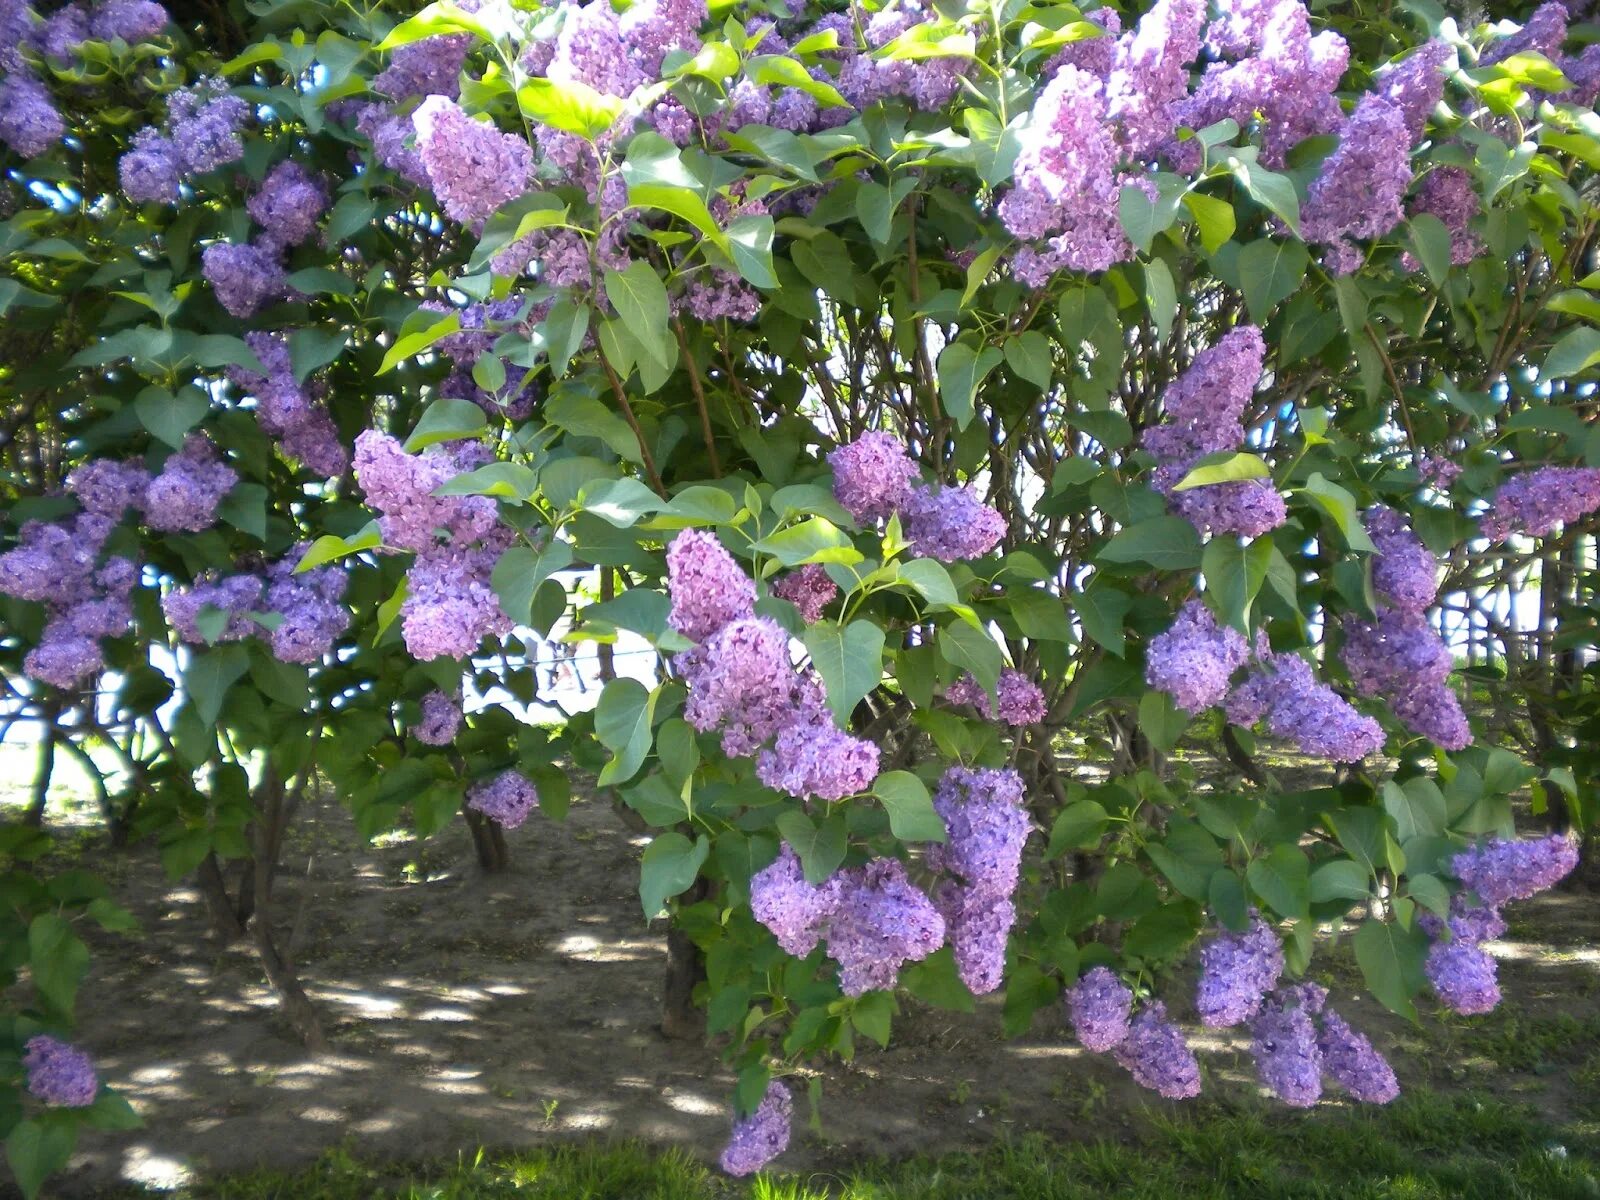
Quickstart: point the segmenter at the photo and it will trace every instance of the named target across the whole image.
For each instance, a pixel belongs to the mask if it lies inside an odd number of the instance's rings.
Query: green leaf
[[[1086,636],[1120,659],[1125,654],[1125,635],[1123,631],[1123,621],[1133,602],[1127,594],[1115,588],[1095,582],[1082,592],[1072,596],[1073,605]]]
[[[1200,567],[1202,559],[1202,549],[1199,536],[1190,522],[1181,517],[1166,515],[1142,521],[1120,531],[1104,545],[1097,556],[1098,560],[1113,563],[1145,563],[1163,570],[1186,570]]]
[[[1348,859],[1337,859],[1320,864],[1310,875],[1309,892],[1312,903],[1318,903],[1338,899],[1364,902],[1371,896],[1371,875],[1361,864]]]
[[[603,481],[580,493],[580,503],[584,511],[591,513],[620,528],[632,527],[641,517],[661,510],[666,504],[653,491],[637,479],[626,477],[622,479]]]
[[[946,412],[953,417],[959,429],[965,429],[975,414],[975,395],[984,378],[1003,360],[1003,352],[994,346],[985,346],[980,352],[965,342],[957,341],[947,345],[938,357],[936,369],[941,400]]]
[[[1154,259],[1144,264],[1144,300],[1159,341],[1166,341],[1177,312],[1178,304],[1175,284],[1170,269],[1162,259]]]
[[[461,329],[461,320],[459,312],[453,311],[429,323],[424,327],[404,334],[396,339],[386,352],[380,364],[377,374],[382,375],[396,367],[399,363],[422,353],[444,337]]]
[[[626,783],[636,774],[650,748],[652,723],[657,694],[635,679],[619,678],[605,684],[595,711],[595,735],[612,752],[614,756],[601,771],[597,782],[603,787]]]
[[[1058,814],[1051,828],[1046,857],[1053,860],[1069,850],[1081,850],[1096,847],[1110,822],[1109,814],[1099,802],[1089,799],[1084,799],[1070,804]]]
[[[308,548],[295,568],[295,573],[302,573],[344,557],[350,554],[376,548],[381,545],[381,533],[378,521],[369,521],[357,534],[346,537],[324,535],[316,539]]]
[[[150,386],[142,390],[134,403],[134,412],[145,429],[162,442],[175,449],[181,448],[188,433],[201,422],[210,410],[210,401],[206,393],[195,387],[183,387],[176,395],[159,386]]]
[[[1385,810],[1395,822],[1395,833],[1401,842],[1407,842],[1414,837],[1430,837],[1444,834],[1447,820],[1447,807],[1445,798],[1435,782],[1427,776],[1418,776],[1406,781],[1403,785],[1391,780],[1385,781],[1382,790],[1382,797]]]
[[[934,559],[919,558],[904,561],[899,564],[898,582],[911,586],[930,606],[954,606],[960,601],[946,566]]]
[[[1125,953],[1148,964],[1159,964],[1177,959],[1190,945],[1199,931],[1199,911],[1196,905],[1182,901],[1165,904],[1137,920],[1127,934],[1123,947]]]
[[[1236,227],[1236,218],[1232,205],[1221,199],[1196,192],[1189,192],[1183,198],[1184,205],[1190,210],[1200,234],[1203,247],[1207,254],[1214,254],[1233,237]]]
[[[34,1200],[47,1178],[66,1166],[71,1157],[75,1142],[75,1127],[56,1121],[49,1122],[26,1120],[16,1125],[6,1139],[7,1158],[18,1186],[26,1200]]]
[[[1018,629],[1023,636],[1036,641],[1041,640],[1071,643],[1074,637],[1066,607],[1062,598],[1049,592],[1033,588],[1026,588],[1008,593],[1006,600]]]
[[[576,80],[555,81],[544,77],[532,77],[517,88],[516,94],[519,107],[524,115],[540,123],[575,135],[591,142],[611,128],[627,106],[623,99],[603,94]]]
[[[609,407],[593,396],[567,391],[546,404],[544,412],[547,421],[577,436],[597,438],[620,457],[633,462],[641,461],[638,439],[628,424]]]
[[[315,371],[335,361],[347,345],[349,335],[348,330],[307,328],[293,331],[289,336],[290,356],[294,377],[297,383],[302,383]]]
[[[249,669],[248,652],[243,644],[232,643],[194,654],[183,674],[184,688],[203,725],[209,728],[216,725],[227,691]]]
[[[836,621],[819,621],[805,628],[803,641],[823,682],[831,712],[841,728],[847,728],[850,715],[859,701],[877,687],[882,677],[882,655],[885,637],[883,628],[868,620],[859,620],[842,629]]]
[[[1228,158],[1228,168],[1243,185],[1250,196],[1280,218],[1296,236],[1300,235],[1299,217],[1300,205],[1293,183],[1287,176],[1275,173],[1238,158]]]
[[[1202,560],[1202,569],[1206,582],[1206,593],[1217,615],[1227,624],[1240,631],[1247,631],[1251,606],[1266,578],[1271,561],[1273,543],[1263,536],[1244,546],[1234,536],[1218,535],[1206,545]]]
[[[1176,218],[1178,199],[1176,195],[1169,197],[1159,195],[1153,200],[1143,187],[1129,182],[1121,188],[1118,200],[1118,211],[1121,224],[1129,239],[1141,254],[1148,254],[1155,237],[1171,226]]]
[[[878,1043],[882,1047],[887,1047],[890,1038],[892,1016],[898,1011],[893,992],[887,991],[873,991],[860,996],[855,1002],[850,1014],[852,1024],[858,1032]]]
[[[589,306],[563,291],[554,301],[540,329],[549,359],[552,379],[560,379],[566,375],[568,364],[581,346],[589,328],[591,310]]]
[[[793,567],[813,562],[831,562],[849,564],[862,561],[862,557],[845,533],[825,517],[814,517],[768,536],[753,544],[751,548],[758,553],[770,555],[785,567]]]
[[[805,879],[812,884],[820,884],[832,874],[843,861],[848,847],[844,815],[841,811],[817,824],[805,812],[790,808],[778,816],[776,824],[779,832],[801,859]]]
[[[1173,486],[1173,491],[1183,491],[1203,486],[1254,479],[1271,478],[1271,473],[1266,463],[1257,456],[1247,452],[1223,452],[1206,457],[1189,470],[1181,480]]]
[[[1171,750],[1189,724],[1189,715],[1177,708],[1170,695],[1162,691],[1150,690],[1141,698],[1138,710],[1138,727],[1155,749],[1163,753]]]
[[[1278,304],[1295,292],[1303,279],[1309,263],[1309,255],[1303,243],[1296,241],[1278,241],[1263,239],[1242,246],[1238,258],[1238,266],[1242,282],[1242,288],[1251,317],[1259,324],[1264,324]]]
[[[680,894],[692,886],[709,853],[711,843],[703,834],[692,843],[684,834],[674,831],[658,834],[642,856],[639,892],[645,919],[653,919],[665,909],[667,900]]]
[[[678,359],[678,346],[672,331],[667,294],[655,268],[643,258],[632,261],[625,271],[605,270],[604,289],[606,297],[638,344],[659,366],[670,371]]]
[[[1451,266],[1451,234],[1440,218],[1431,213],[1424,212],[1412,216],[1407,223],[1412,248],[1416,259],[1420,262],[1431,281],[1437,286],[1442,286],[1449,274]]]
[[[479,436],[487,427],[487,420],[483,411],[477,404],[464,399],[445,398],[436,400],[425,410],[404,446],[406,452],[413,453],[443,441]]]
[[[1292,919],[1302,919],[1308,916],[1310,902],[1309,865],[1303,852],[1296,847],[1287,844],[1275,846],[1267,856],[1252,860],[1247,869],[1246,878],[1252,890],[1279,915]]]
[[[873,793],[882,803],[888,813],[892,834],[903,842],[944,842],[948,839],[944,823],[933,807],[927,787],[917,776],[908,771],[898,770],[879,775],[873,785]]]
[[[886,185],[873,181],[868,181],[861,184],[856,193],[855,200],[856,213],[864,230],[871,239],[880,244],[887,244],[891,235],[895,203],[894,196]]]
[[[1005,361],[1014,373],[1044,391],[1050,388],[1053,378],[1052,350],[1050,340],[1037,330],[1029,330],[1005,340],[1003,348]]]
[[[53,1009],[68,1017],[72,1015],[78,987],[89,966],[89,952],[67,921],[54,913],[43,913],[33,918],[28,928],[29,964],[34,988]]]
[[[952,665],[971,674],[985,692],[993,696],[1003,664],[1001,649],[986,628],[980,628],[963,621],[939,629],[937,640],[940,654]]]
[[[496,563],[491,574],[491,587],[498,598],[502,611],[517,625],[530,625],[534,597],[541,584],[555,573],[569,567],[574,559],[571,543],[556,540],[537,550],[524,547],[515,547],[505,552]]]
[[[1337,526],[1351,550],[1375,553],[1376,549],[1360,520],[1357,504],[1352,494],[1341,485],[1330,482],[1321,473],[1313,473],[1299,491],[1310,498]]]
[[[912,995],[924,1003],[939,1008],[969,1013],[975,1011],[976,1003],[971,992],[962,981],[952,951],[946,946],[918,963],[909,964],[902,970],[899,982]]]
[[[753,287],[770,290],[778,287],[779,282],[772,263],[772,246],[776,225],[770,216],[746,215],[737,218],[728,225],[725,232],[728,254],[740,276]]]
[[[1400,929],[1399,924],[1368,920],[1358,929],[1353,940],[1357,960],[1371,994],[1392,1011],[1414,1022],[1416,1018],[1413,997],[1421,991],[1425,981],[1424,962],[1428,948],[1428,938],[1415,922],[1409,930]]]
[[[1580,326],[1571,329],[1560,338],[1548,353],[1540,376],[1544,379],[1564,378],[1583,373],[1600,361],[1600,330],[1587,326]]]

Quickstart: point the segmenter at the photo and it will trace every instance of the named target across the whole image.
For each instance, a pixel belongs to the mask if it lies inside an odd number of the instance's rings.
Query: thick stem
[[[315,1053],[328,1049],[317,1011],[305,991],[289,958],[280,951],[273,932],[270,908],[273,872],[268,866],[276,855],[286,821],[286,811],[292,811],[292,804],[286,804],[285,789],[274,768],[269,765],[258,788],[257,818],[252,827],[253,846],[258,867],[253,873],[253,894],[255,914],[251,926],[258,959],[287,1019],[304,1046]]]
[[[36,769],[31,800],[24,818],[24,824],[37,828],[43,825],[48,799],[48,794],[55,762],[56,734],[53,722],[47,724],[39,748],[38,764]]]
[[[699,413],[703,438],[706,448],[713,477],[721,479],[722,471],[709,416],[707,401],[700,373],[689,347],[681,320],[674,317],[673,324],[684,362],[689,374],[692,391],[695,397]]]
[[[665,1037],[677,1040],[703,1039],[705,1035],[705,1016],[693,1003],[694,987],[706,978],[704,959],[699,949],[682,929],[670,923],[667,934],[668,959],[663,987],[661,1031]],[[679,902],[691,904],[705,897],[708,888],[707,881],[699,878]]]
[[[206,904],[214,935],[226,944],[242,940],[246,933],[244,922],[229,895],[226,883],[214,853],[208,853],[197,869],[197,878],[202,896]]]

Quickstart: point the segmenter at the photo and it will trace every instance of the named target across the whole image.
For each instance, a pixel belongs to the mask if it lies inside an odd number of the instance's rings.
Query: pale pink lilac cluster
[[[997,709],[989,694],[970,673],[946,689],[945,700],[952,704],[972,705],[988,720],[998,719],[1007,724],[1018,727],[1042,722],[1047,714],[1043,689],[1023,673],[1011,668],[1001,670],[996,689]]]
[[[805,565],[787,574],[771,586],[773,594],[794,604],[806,624],[812,624],[821,619],[826,606],[836,598],[839,592],[838,586],[832,581],[823,565],[814,563]]]
[[[41,1034],[28,1038],[21,1061],[26,1074],[26,1088],[35,1098],[52,1107],[84,1108],[94,1103],[99,1087],[99,1080],[90,1056],[71,1044],[49,1035]]]
[[[1146,658],[1146,682],[1152,687],[1171,695],[1177,706],[1193,716],[1225,702],[1232,677],[1249,658],[1249,648],[1242,634],[1229,627],[1219,626],[1212,612],[1199,600],[1186,601],[1170,628],[1150,641]]]
[[[420,660],[470,657],[486,637],[507,635],[513,627],[490,584],[493,568],[516,535],[500,522],[494,500],[483,496],[438,497],[432,493],[445,482],[490,461],[490,451],[479,442],[436,444],[415,455],[409,454],[393,437],[369,429],[357,436],[354,462],[357,478],[371,507],[377,510],[386,549],[415,551],[417,556],[407,573],[407,594],[401,609],[402,634],[409,653]]]
[[[413,730],[414,736],[425,745],[438,746],[448,745],[455,739],[463,722],[463,714],[458,700],[436,689],[424,696],[420,703],[420,720]]]
[[[298,381],[293,370],[288,339],[284,334],[249,332],[243,338],[267,371],[261,375],[236,366],[227,370],[229,381],[255,400],[256,419],[288,458],[300,460],[310,471],[327,478],[341,474],[349,464],[349,456],[323,400],[327,388],[321,384],[308,386]]]
[[[1108,967],[1097,966],[1080,976],[1064,995],[1068,1016],[1078,1040],[1089,1050],[1099,1053],[1109,1052],[1124,1041],[1129,1034],[1134,994]]]
[[[1227,701],[1226,714],[1230,723],[1249,727],[1264,719],[1271,735],[1292,740],[1303,753],[1337,762],[1356,762],[1382,748],[1384,736],[1376,720],[1359,712],[1329,687],[1315,679],[1310,664],[1294,653],[1274,653],[1263,643],[1257,646],[1251,674],[1234,688]]]
[[[1257,1015],[1267,994],[1277,986],[1285,965],[1281,941],[1275,931],[1257,915],[1252,914],[1249,926],[1243,933],[1222,932],[1207,942],[1201,950],[1201,977],[1198,985],[1196,1005],[1203,1023],[1210,1027],[1230,1027],[1251,1019]]]
[[[928,867],[954,876],[934,893],[963,983],[977,996],[996,990],[1002,981],[1007,943],[1016,915],[1013,897],[1019,881],[1021,854],[1032,825],[1023,804],[1023,778],[1013,769],[974,769],[958,766],[947,769],[934,793],[933,806],[946,827],[946,842],[928,847]]]
[[[1491,541],[1503,541],[1515,534],[1541,537],[1600,509],[1600,468],[1590,468],[1550,465],[1522,472],[1499,487],[1480,521],[1480,532]]]
[[[793,1111],[793,1101],[788,1086],[774,1079],[770,1084],[761,1102],[748,1118],[735,1121],[731,1137],[719,1160],[723,1170],[731,1176],[744,1176],[754,1173],[784,1152],[790,1140]]]
[[[467,807],[496,822],[506,829],[514,829],[521,825],[539,804],[538,793],[533,783],[515,770],[507,770],[492,778],[474,785],[467,792]]]
[[[1285,502],[1269,480],[1252,479],[1174,490],[1197,462],[1208,455],[1237,448],[1245,440],[1244,416],[1261,375],[1266,348],[1258,327],[1241,324],[1223,335],[1216,343],[1200,351],[1187,369],[1163,391],[1164,423],[1145,429],[1141,444],[1158,459],[1151,486],[1167,497],[1170,505],[1200,531],[1254,537],[1279,526],[1287,517]]]

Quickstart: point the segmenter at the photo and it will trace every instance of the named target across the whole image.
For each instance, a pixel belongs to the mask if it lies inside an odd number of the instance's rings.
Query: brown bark
[[[705,1015],[693,1003],[693,990],[707,977],[702,953],[682,929],[670,923],[667,933],[668,959],[663,987],[661,1031],[666,1038],[677,1040],[696,1040],[705,1038]],[[707,881],[700,879],[682,896],[681,903],[692,904],[703,898],[708,891]]]
[[[208,853],[197,869],[198,884],[209,914],[214,935],[226,944],[244,939],[246,918],[241,916],[228,892],[226,882],[214,853]]]
[[[285,1016],[307,1050],[321,1052],[328,1048],[316,1009],[304,989],[289,957],[280,950],[272,929],[271,910],[272,870],[288,819],[297,805],[299,795],[288,796],[273,768],[269,766],[258,790],[257,818],[251,829],[257,867],[252,876],[254,915],[251,926],[258,958]]]

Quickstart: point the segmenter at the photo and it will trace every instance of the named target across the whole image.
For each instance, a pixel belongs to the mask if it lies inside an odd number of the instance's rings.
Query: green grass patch
[[[633,1142],[594,1142],[415,1167],[364,1162],[336,1150],[309,1170],[291,1174],[260,1172],[197,1185],[180,1194],[189,1200],[706,1200],[1600,1200],[1600,1163],[1595,1142],[1577,1129],[1556,1130],[1529,1109],[1473,1094],[1440,1095],[1421,1090],[1379,1110],[1295,1112],[1277,1110],[1229,1111],[1220,1105],[1156,1121],[1147,1136],[1135,1142],[1058,1143],[1034,1134],[981,1152],[865,1164],[835,1172],[729,1180],[677,1151],[656,1151]]]

